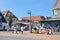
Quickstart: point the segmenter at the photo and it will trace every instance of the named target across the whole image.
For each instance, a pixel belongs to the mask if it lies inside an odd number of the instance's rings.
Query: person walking
[[[16,26],[16,34],[18,31],[18,26]]]
[[[13,24],[11,28],[12,32],[13,34],[15,29],[15,28]]]
[[[43,27],[44,26],[40,25],[40,33],[42,33]]]
[[[21,26],[21,31],[23,35],[24,28],[25,27]]]

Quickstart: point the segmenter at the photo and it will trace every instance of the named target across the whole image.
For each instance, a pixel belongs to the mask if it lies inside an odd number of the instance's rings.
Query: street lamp
[[[31,11],[28,11],[28,13],[30,16],[30,20],[29,29],[30,33],[32,33],[32,29],[31,20]]]

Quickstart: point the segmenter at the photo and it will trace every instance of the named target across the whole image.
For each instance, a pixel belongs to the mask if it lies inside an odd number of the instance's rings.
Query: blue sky
[[[21,17],[28,16],[28,14],[27,14],[29,9],[30,11],[31,9],[32,16],[40,15],[45,16],[52,16],[52,7],[55,2],[55,0],[0,0],[0,9],[1,11],[8,10],[9,10],[15,15],[19,18]]]

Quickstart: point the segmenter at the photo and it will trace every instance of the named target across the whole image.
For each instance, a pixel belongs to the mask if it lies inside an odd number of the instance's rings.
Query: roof
[[[39,16],[31,16],[31,20],[34,21],[40,21],[41,19],[41,17]],[[21,19],[26,20],[30,20],[30,17],[24,17]]]
[[[7,10],[5,11],[2,12],[2,13],[4,17],[8,17],[8,13],[10,12],[11,14],[11,11]],[[17,18],[13,13],[12,19],[13,18]]]
[[[60,20],[60,18],[53,18],[51,19],[47,19],[50,20]]]
[[[55,4],[53,5],[52,9],[56,8],[56,7],[60,1],[60,0],[56,0]]]

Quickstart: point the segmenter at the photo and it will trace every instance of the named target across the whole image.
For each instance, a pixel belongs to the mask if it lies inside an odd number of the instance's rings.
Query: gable
[[[12,18],[17,18],[18,19],[11,11],[7,10],[5,11],[2,12],[2,13],[4,17],[10,17],[8,16],[12,15]]]
[[[56,1],[53,6],[52,9],[59,8],[60,8],[60,0],[56,0]]]

